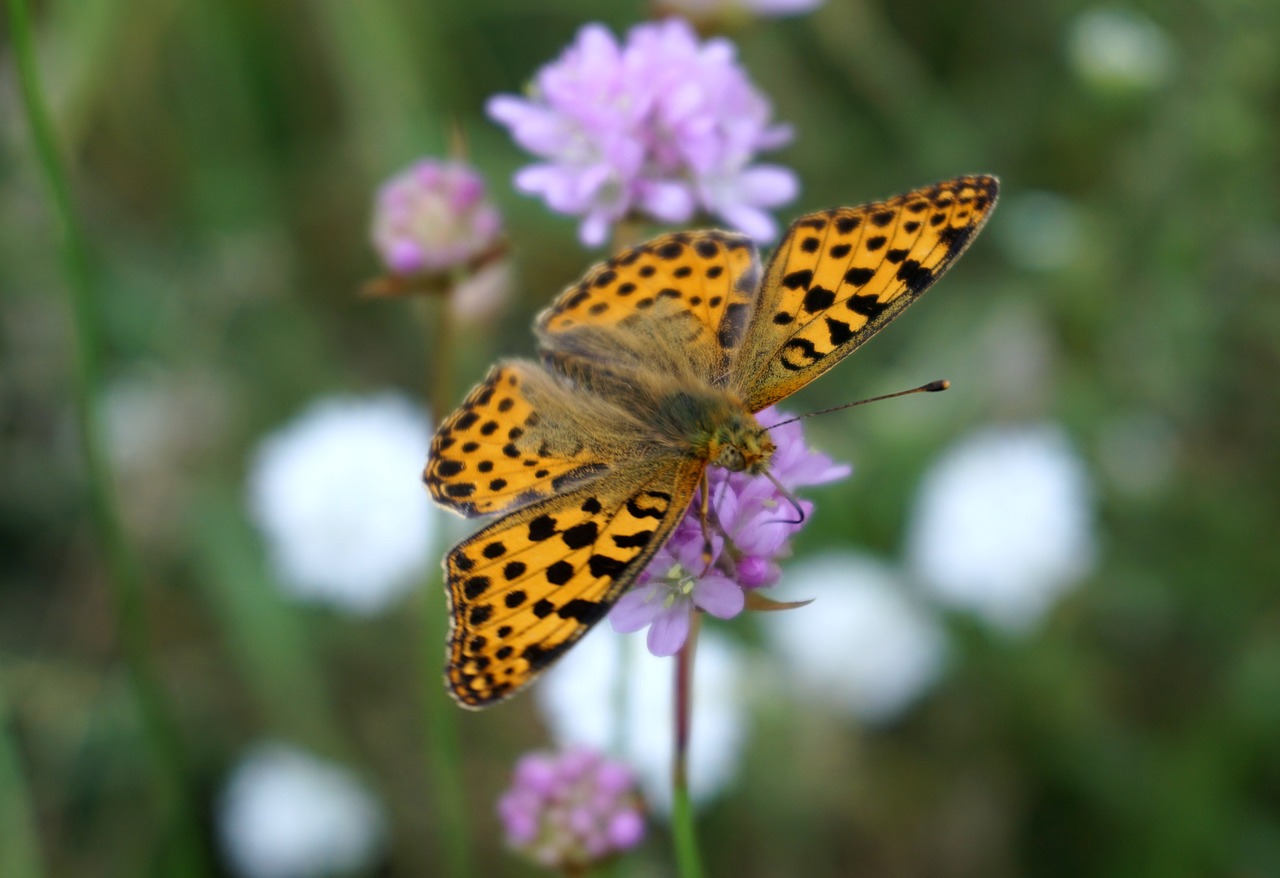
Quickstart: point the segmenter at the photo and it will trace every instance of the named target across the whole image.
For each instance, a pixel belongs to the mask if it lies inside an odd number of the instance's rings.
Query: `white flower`
[[[793,610],[759,615],[759,623],[774,651],[781,657],[783,667],[801,692],[823,705],[832,705],[870,723],[894,720],[934,683],[945,665],[946,645],[943,631],[931,614],[908,598],[901,576],[881,562],[853,552],[829,553],[794,565],[783,574],[789,599],[814,598],[814,604]]]
[[[377,613],[414,586],[427,566],[436,519],[419,477],[428,453],[430,427],[424,414],[403,396],[388,394],[366,398],[333,398],[320,401],[262,442],[255,454],[247,484],[252,515],[266,536],[271,559],[284,590],[299,598],[324,602],[357,613]]]
[[[303,878],[348,873],[368,867],[382,847],[387,823],[378,802],[360,781],[347,771],[286,744],[264,743],[251,750],[236,767],[218,800],[218,828],[222,849],[235,874],[249,878]]]
[[[1098,87],[1131,90],[1144,90],[1154,88],[1166,80],[1172,66],[1172,52],[1168,37],[1160,27],[1144,15],[1130,10],[1105,8],[1084,12],[1072,23],[1068,37],[1068,56],[1078,75]]]
[[[655,658],[633,638],[622,637],[602,626],[579,642],[536,689],[538,703],[550,727],[554,739],[562,746],[582,744],[612,753],[635,769],[649,802],[665,812],[671,807],[671,763],[673,687],[676,658]],[[697,803],[706,802],[723,790],[733,778],[741,760],[746,717],[741,695],[740,670],[744,660],[739,650],[717,633],[705,629],[698,638],[694,670],[692,736],[688,757],[690,796]]]
[[[944,604],[975,612],[994,625],[1016,633],[1031,629],[1059,596],[1091,571],[1096,555],[1091,482],[1083,464],[1061,429],[1047,425],[1018,428],[991,428],[969,437],[945,453],[924,477],[916,502],[908,539],[907,558],[924,585]]]

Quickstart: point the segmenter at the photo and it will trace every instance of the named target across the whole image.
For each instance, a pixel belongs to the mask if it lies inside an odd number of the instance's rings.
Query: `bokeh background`
[[[797,170],[804,192],[777,216],[863,201],[968,171],[1000,174],[1003,199],[984,235],[924,304],[786,407],[806,411],[946,376],[954,389],[810,421],[812,444],[855,467],[852,479],[806,493],[818,503],[779,596],[866,594],[843,631],[807,633],[801,609],[785,620],[743,618],[714,630],[729,658],[706,696],[726,706],[699,817],[710,874],[846,876],[1263,876],[1280,874],[1280,196],[1280,4],[1261,0],[1007,4],[830,0],[810,15],[751,23],[733,34],[743,65],[797,137],[773,158]],[[273,753],[303,777],[249,823],[279,841],[314,814],[330,841],[351,831],[354,875],[461,875],[460,837],[475,875],[538,874],[505,851],[493,805],[519,752],[552,745],[566,711],[602,711],[600,692],[557,679],[558,696],[528,696],[484,714],[445,714],[438,681],[443,593],[434,558],[463,531],[439,518],[417,525],[431,546],[412,590],[362,608],[302,599],[282,585],[248,484],[267,438],[320,406],[381,400],[424,448],[431,309],[412,299],[361,300],[356,290],[380,269],[369,243],[368,216],[378,183],[419,157],[459,150],[487,176],[510,233],[514,290],[496,315],[457,329],[451,392],[456,400],[496,355],[531,354],[530,317],[599,256],[576,241],[574,222],[513,191],[509,177],[527,158],[482,111],[491,94],[516,91],[591,19],[621,31],[649,14],[640,3],[403,0],[189,3],[52,0],[33,10],[40,67],[86,238],[106,348],[102,402],[127,538],[142,571],[147,650],[180,748],[181,790],[156,790],[156,749],[125,671],[112,594],[91,518],[73,404],[75,351],[57,232],[18,97],[9,32],[0,29],[0,860],[7,875],[184,875],[292,873],[234,859],[229,790]],[[648,842],[613,867],[619,877],[673,873],[660,803]],[[975,536],[929,561],[940,540],[926,526],[942,502],[971,513]],[[939,586],[971,546],[1004,533],[1009,551],[977,559],[968,591]],[[784,626],[822,658],[805,664]],[[460,741],[455,759],[440,756],[450,726]],[[195,834],[177,827],[186,800]],[[357,510],[377,502],[353,488]]]

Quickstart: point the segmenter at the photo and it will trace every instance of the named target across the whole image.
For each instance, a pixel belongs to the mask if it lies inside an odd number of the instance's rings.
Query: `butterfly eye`
[[[740,449],[733,445],[727,444],[721,447],[714,464],[734,472],[741,472],[745,467],[745,459]]]

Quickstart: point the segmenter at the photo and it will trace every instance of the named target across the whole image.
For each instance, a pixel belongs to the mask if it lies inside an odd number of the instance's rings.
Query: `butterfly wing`
[[[546,350],[562,356],[585,355],[575,350],[571,337],[586,327],[627,329],[642,323],[663,328],[669,335],[679,335],[681,345],[719,351],[725,368],[746,327],[760,274],[759,256],[751,239],[738,233],[710,231],[671,233],[622,252],[591,269],[579,284],[565,290],[552,306],[538,316],[535,326]]]
[[[532,681],[594,625],[641,572],[688,507],[705,463],[666,457],[638,464],[604,479],[523,508],[489,526],[452,549],[445,561],[452,620],[446,674],[447,684],[456,699],[466,707],[479,708],[509,696]]]
[[[575,394],[538,364],[518,361],[497,364],[451,416],[443,422],[434,437],[423,478],[434,500],[468,517],[506,511],[563,492],[608,473],[611,462],[628,453],[627,438],[638,434],[624,412],[602,399]],[[607,450],[591,440],[601,432],[592,425],[601,423],[617,425]]]
[[[964,176],[871,204],[810,214],[794,222],[774,255],[765,276],[757,305],[733,362],[731,384],[753,412],[783,399],[828,370],[881,329],[924,292],[947,270],[985,223],[998,197],[998,180],[991,176]]]

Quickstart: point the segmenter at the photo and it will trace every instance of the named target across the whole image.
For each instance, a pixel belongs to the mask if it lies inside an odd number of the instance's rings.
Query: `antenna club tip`
[[[943,379],[932,382],[923,386],[922,390],[926,392],[937,392],[944,391],[950,388],[951,384],[949,380]]]

